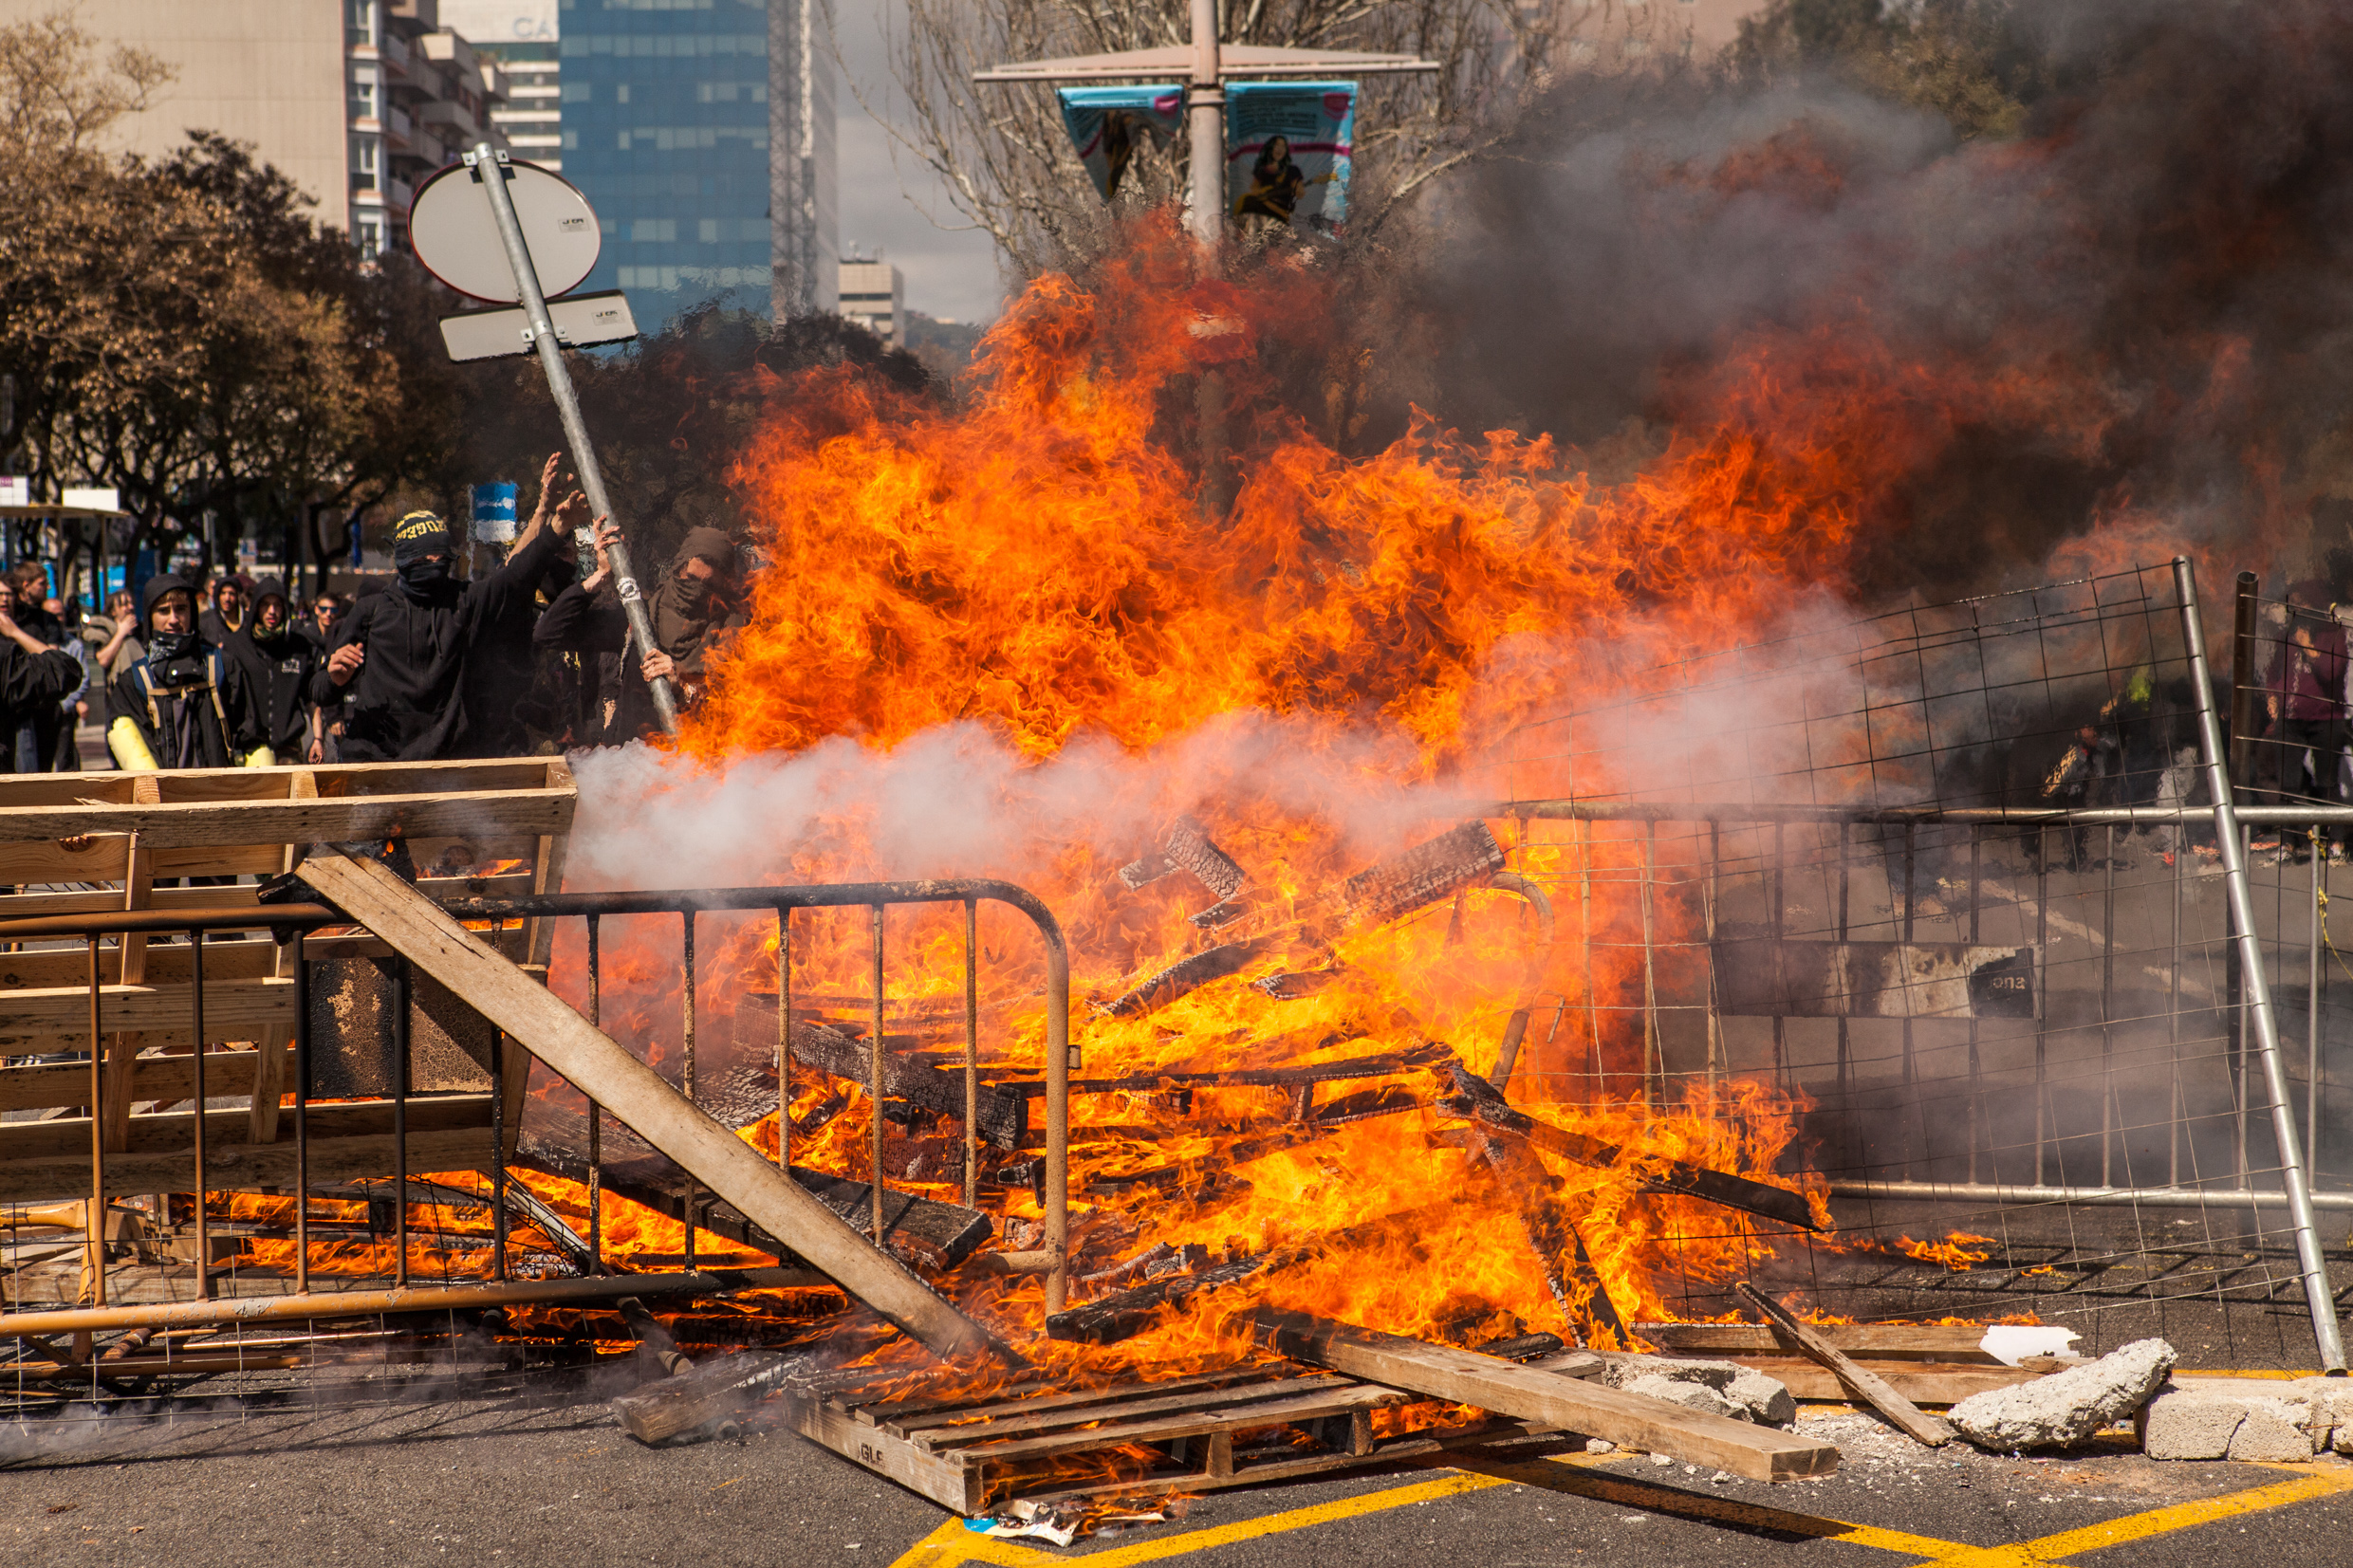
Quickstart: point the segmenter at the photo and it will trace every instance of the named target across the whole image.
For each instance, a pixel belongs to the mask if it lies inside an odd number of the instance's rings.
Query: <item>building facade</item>
[[[766,304],[769,281],[768,14],[762,0],[561,0],[563,151],[565,176],[587,194],[604,232],[602,252],[584,289],[622,288],[639,323],[650,330],[680,311],[713,298],[750,307]]]
[[[364,257],[405,247],[408,211],[417,183],[482,140],[507,145],[492,117],[508,93],[506,79],[496,63],[476,51],[466,38],[440,25],[435,0],[344,0],[349,107],[347,170],[350,234]]]
[[[311,214],[323,227],[343,231],[370,257],[402,242],[413,183],[491,128],[492,140],[504,144],[492,122],[507,91],[503,76],[441,22],[433,0],[205,0],[204,4],[166,5],[155,0],[81,0],[69,9],[73,22],[106,49],[128,45],[161,57],[176,72],[142,110],[109,128],[107,146],[156,159],[167,157],[198,129],[250,144],[257,160],[279,170],[316,203]],[[31,21],[59,9],[56,0],[0,0],[0,24]]]
[[[480,54],[496,61],[508,79],[506,105],[492,110],[492,121],[505,136],[513,155],[560,172],[562,167],[560,15],[557,0],[439,0],[440,23],[469,41]]]
[[[771,314],[777,318],[833,310],[837,297],[839,269],[835,101],[824,0],[769,0]]]
[[[898,267],[885,260],[855,258],[843,261],[839,266],[840,315],[865,327],[894,346],[906,346],[903,280]]]

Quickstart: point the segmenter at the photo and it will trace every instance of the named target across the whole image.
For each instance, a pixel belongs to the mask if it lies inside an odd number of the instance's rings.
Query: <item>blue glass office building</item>
[[[681,310],[721,295],[730,306],[766,311],[770,304],[771,260],[768,0],[561,0],[563,173],[587,194],[603,226],[603,252],[583,289],[622,288],[642,329],[649,334]]]

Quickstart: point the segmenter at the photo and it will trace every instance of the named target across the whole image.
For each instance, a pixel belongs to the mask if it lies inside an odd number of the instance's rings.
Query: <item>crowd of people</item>
[[[653,645],[639,646],[615,586],[609,555],[621,535],[574,490],[557,504],[560,453],[547,461],[537,508],[500,565],[470,580],[456,575],[457,544],[445,519],[412,510],[394,525],[390,581],[350,597],[328,593],[299,600],[279,578],[226,574],[196,582],[169,573],[112,596],[102,615],[55,596],[44,565],[24,562],[0,578],[0,772],[68,771],[84,766],[76,731],[94,724],[114,767],[134,770],[512,756],[626,743],[655,726],[651,682],[671,680],[683,709],[701,698],[706,658],[745,624],[747,562],[723,531],[695,527],[645,594]],[[592,547],[597,569],[581,580],[578,544]]]

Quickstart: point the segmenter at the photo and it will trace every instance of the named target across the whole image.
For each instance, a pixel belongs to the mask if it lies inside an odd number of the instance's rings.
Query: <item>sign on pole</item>
[[[528,355],[534,352],[528,311],[519,308],[464,311],[440,318],[439,325],[450,359],[454,361]],[[547,311],[560,343],[569,348],[633,341],[639,332],[623,292],[613,290],[547,301]]]
[[[471,489],[472,537],[475,543],[504,544],[512,543],[518,534],[519,487],[510,481],[473,485]]]
[[[438,279],[460,294],[512,304],[523,299],[497,228],[485,209],[481,188],[469,166],[460,163],[438,171],[417,189],[408,223],[411,242],[420,262]],[[510,161],[508,188],[545,296],[564,295],[586,278],[601,254],[601,229],[585,195],[559,175],[529,162]]]

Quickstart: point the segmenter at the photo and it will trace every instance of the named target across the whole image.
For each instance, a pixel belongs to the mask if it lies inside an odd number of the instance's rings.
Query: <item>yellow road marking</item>
[[[1491,1477],[1622,1504],[1751,1529],[1776,1531],[1813,1539],[1843,1541],[1918,1557],[1970,1550],[1961,1543],[1723,1498],[1701,1495],[1620,1477],[1582,1474],[1555,1460],[1486,1461],[1473,1457],[1458,1462]]]
[[[2170,1506],[2012,1544],[1932,1555],[1907,1568],[1923,1568],[1931,1562],[1949,1568],[2005,1568],[2055,1563],[2071,1555],[2095,1551],[2209,1523],[2353,1490],[2353,1467],[2334,1467],[2304,1474],[2296,1480]]]
[[[1121,1568],[1243,1540],[1509,1485],[1510,1480],[1457,1473],[1409,1485],[1313,1505],[1279,1514],[1087,1554],[1082,1560],[1090,1568]],[[969,1531],[960,1519],[951,1518],[903,1555],[891,1568],[949,1568],[960,1562],[977,1562],[1022,1568],[1065,1560],[1031,1547]]]
[[[1083,1559],[1064,1559],[1025,1544],[973,1533],[953,1516],[897,1559],[891,1568],[954,1568],[965,1562],[1025,1568],[1064,1560],[1082,1560],[1089,1568],[1126,1568],[1241,1541],[1510,1485],[1528,1485],[1736,1527],[1862,1545],[1911,1559],[1904,1568],[2036,1568],[2062,1563],[2066,1558],[2353,1490],[2353,1466],[2301,1472],[2291,1481],[2160,1508],[2025,1541],[1985,1547],[1642,1483],[1638,1479],[1587,1473],[1588,1467],[1611,1459],[1582,1456],[1515,1461],[1466,1457],[1459,1472],[1425,1482],[1085,1555]]]

